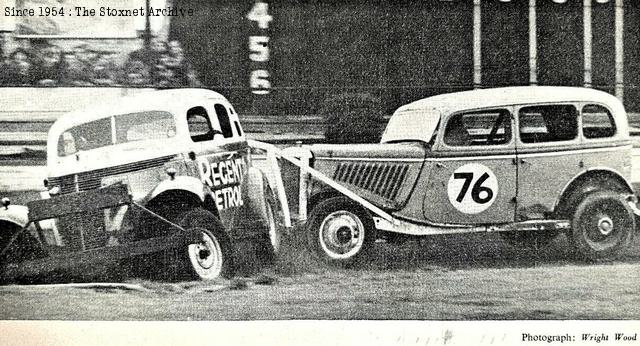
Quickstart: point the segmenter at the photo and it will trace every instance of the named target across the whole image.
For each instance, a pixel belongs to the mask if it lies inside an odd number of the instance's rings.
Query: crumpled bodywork
[[[337,145],[312,145],[307,147],[313,153],[313,167],[374,204],[380,207],[391,210],[398,210],[405,204],[412,191],[424,162],[426,150],[424,144],[415,142],[379,144]],[[312,194],[318,193],[327,188],[322,184],[316,184],[313,188]]]

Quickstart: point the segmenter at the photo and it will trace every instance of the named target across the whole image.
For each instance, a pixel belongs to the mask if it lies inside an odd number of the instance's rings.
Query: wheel
[[[270,189],[265,198],[265,215],[266,219],[261,221],[265,227],[264,232],[261,237],[258,238],[257,259],[260,263],[274,264],[281,253],[285,236],[286,236],[280,206]]]
[[[351,264],[358,258],[364,257],[371,248],[375,239],[373,219],[358,205],[345,197],[333,197],[318,203],[311,211],[306,230],[307,243],[311,251],[318,255],[324,261],[332,264],[343,265]]]
[[[46,255],[40,244],[33,236],[29,230],[24,230],[13,242],[5,254],[3,258],[0,259],[0,263],[18,263],[27,260],[31,260],[45,257]],[[22,226],[6,221],[0,221],[0,251],[4,250],[16,233],[22,231]]]
[[[0,284],[21,282],[28,283],[41,281],[43,277],[39,275],[24,277],[8,276],[4,267],[5,264],[18,264],[24,261],[37,259],[45,257],[46,254],[39,241],[27,230],[19,235],[13,242],[0,260]],[[23,226],[7,221],[0,221],[0,251],[4,250],[16,233],[22,230]]]
[[[588,259],[613,258],[620,254],[630,243],[633,237],[635,226],[634,214],[624,198],[619,193],[608,191],[597,191],[586,196],[577,207],[573,216],[572,222],[571,237],[573,245],[579,253]]]
[[[278,202],[271,191],[267,195],[265,207],[266,207],[266,215],[267,219],[266,222],[269,250],[273,256],[277,256],[280,253],[284,236],[284,226],[281,217],[280,218],[281,209]]]
[[[196,208],[181,215],[177,224],[189,231],[196,231],[200,232],[200,241],[194,243],[188,244],[183,252],[182,260],[185,265],[185,273],[189,278],[203,280],[209,280],[221,277],[230,278],[233,274],[233,268],[232,251],[230,242],[222,231],[223,227],[219,219],[210,212],[200,208]]]
[[[549,244],[554,239],[558,236],[559,232],[555,231],[511,231],[509,232],[500,232],[501,238],[510,245],[517,248],[538,250]]]

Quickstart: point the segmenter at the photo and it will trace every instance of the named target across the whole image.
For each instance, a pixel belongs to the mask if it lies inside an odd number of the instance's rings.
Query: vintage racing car
[[[202,89],[180,89],[149,92],[64,115],[53,124],[48,134],[47,153],[48,178],[46,184],[50,198],[31,202],[25,207],[12,205],[5,199],[0,214],[0,263],[6,281],[25,276],[44,275],[51,271],[68,269],[77,265],[92,265],[114,260],[132,265],[143,264],[162,269],[172,277],[207,279],[233,275],[235,256],[244,250],[236,245],[248,239],[262,243],[268,251],[274,251],[276,228],[283,224],[276,219],[277,204],[272,191],[261,171],[252,166],[249,147],[235,110],[225,97],[215,92]]]
[[[632,156],[626,113],[620,101],[607,93],[585,88],[559,87],[510,87],[460,92],[429,97],[400,107],[392,116],[379,144],[338,145],[320,144],[306,146],[281,155],[301,167],[301,179],[288,193],[298,201],[302,220],[309,213],[306,226],[306,240],[310,248],[327,262],[348,263],[366,253],[378,237],[392,238],[399,234],[419,236],[472,232],[498,232],[511,244],[532,247],[544,245],[563,231],[577,252],[588,259],[613,257],[625,249],[634,235],[636,200],[631,182]],[[296,157],[307,157],[300,162]]]

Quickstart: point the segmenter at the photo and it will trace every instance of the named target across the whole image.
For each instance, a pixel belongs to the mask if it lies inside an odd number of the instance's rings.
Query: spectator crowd
[[[196,74],[186,58],[179,41],[169,41],[153,40],[149,46],[133,52],[123,61],[116,52],[94,50],[84,43],[69,50],[64,50],[57,46],[46,43],[32,45],[29,49],[19,48],[10,53],[1,63],[3,72],[0,76],[0,86],[123,86],[146,87],[175,87],[200,86]]]

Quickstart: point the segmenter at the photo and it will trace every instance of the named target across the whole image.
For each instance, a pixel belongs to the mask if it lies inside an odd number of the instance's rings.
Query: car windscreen
[[[63,156],[71,155],[79,151],[84,151],[106,146],[110,145],[112,143],[111,132],[111,118],[104,118],[79,125],[71,128],[61,134],[58,141],[58,155],[62,157]]]
[[[403,141],[421,141],[426,143],[430,143],[438,127],[440,116],[440,111],[433,109],[409,109],[398,111],[391,117],[380,142],[385,143]]]
[[[61,157],[71,155],[79,151],[85,151],[116,144],[145,140],[161,139],[168,138],[175,136],[176,129],[174,120],[171,113],[160,111],[148,111],[146,112],[141,112],[118,115],[89,122],[70,128],[61,134],[58,141],[58,155]],[[115,137],[112,127],[112,119],[115,125]]]

